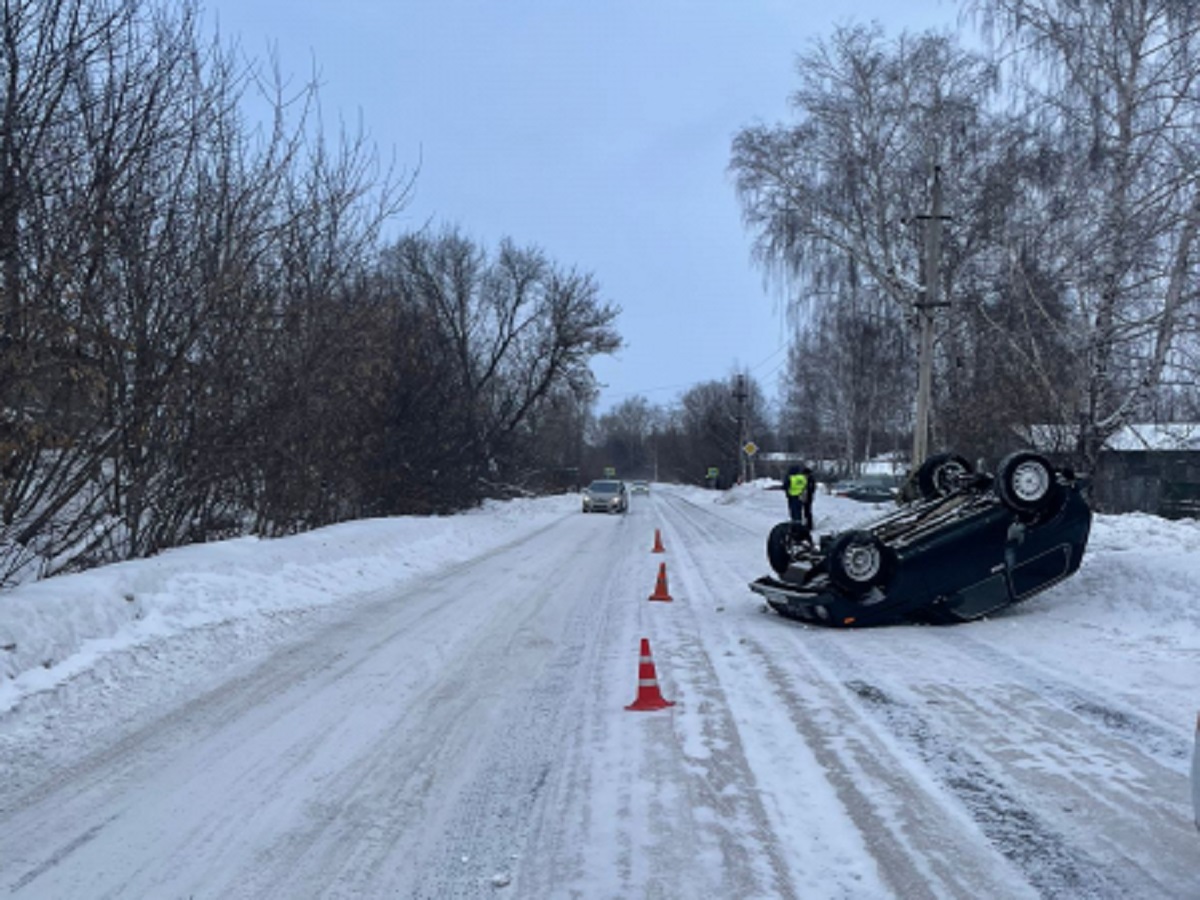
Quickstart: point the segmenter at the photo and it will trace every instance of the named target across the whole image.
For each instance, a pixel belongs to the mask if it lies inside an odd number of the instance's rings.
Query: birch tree
[[[865,356],[860,348],[830,344],[856,341],[868,332],[855,308],[867,295],[891,306],[883,312],[890,338],[909,335],[904,325],[912,305],[921,299],[923,229],[942,225],[923,221],[934,167],[941,166],[949,209],[961,212],[972,206],[987,161],[991,123],[985,100],[995,86],[995,68],[943,35],[929,34],[886,40],[879,27],[838,28],[828,40],[818,41],[796,61],[799,87],[793,96],[797,124],[746,128],[735,137],[731,166],[758,261],[786,284],[800,328],[821,330],[805,339],[804,355],[793,368],[792,397],[809,396],[817,403],[832,395],[856,400],[839,408],[840,446],[852,460],[865,446],[881,402],[889,403],[886,419],[894,424],[897,403],[907,412],[912,400],[900,400],[893,390],[873,400],[863,386],[908,383],[916,369],[915,353]],[[943,267],[928,277],[941,278],[940,295],[956,301],[959,273],[978,249],[954,223],[960,238],[947,242]],[[955,334],[942,319],[939,354],[953,359]],[[819,374],[825,362],[821,398],[799,381]],[[825,309],[849,304],[845,314]],[[904,358],[910,371],[894,369]],[[869,376],[858,370],[873,363]]]
[[[1081,364],[1079,380],[1063,383],[1051,377],[1030,357],[1031,377],[1042,377],[1048,394],[1055,398],[1059,421],[1077,426],[1076,455],[1090,469],[1105,439],[1121,427],[1169,376],[1183,327],[1194,316],[1197,299],[1196,237],[1200,222],[1197,130],[1200,125],[1200,3],[1189,0],[980,0],[971,5],[1012,78],[1012,104],[1061,167],[1057,183],[1024,196],[1026,215],[1032,208],[1044,224],[1035,250],[1039,268],[1068,299],[1072,314],[1062,325]],[[1023,272],[1021,247],[1010,244],[1010,260],[1017,276]],[[1014,238],[1029,248],[1028,233]]]
[[[912,287],[920,271],[921,234],[914,221],[926,208],[930,174],[935,163],[970,158],[971,144],[980,134],[981,98],[993,85],[993,70],[945,36],[930,34],[887,41],[879,27],[838,28],[829,40],[816,42],[795,64],[800,84],[792,99],[798,124],[748,127],[735,136],[731,164],[746,223],[754,235],[756,258],[770,271],[789,280],[798,305],[810,297],[834,296],[855,269],[855,276],[905,307],[913,302]]]

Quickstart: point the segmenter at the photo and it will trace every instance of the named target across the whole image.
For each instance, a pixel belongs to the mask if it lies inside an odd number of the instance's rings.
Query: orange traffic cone
[[[666,568],[665,563],[660,563],[659,571],[654,592],[647,598],[651,601],[665,601],[669,602],[673,600],[668,591]]]
[[[642,638],[638,675],[638,693],[634,702],[625,708],[629,711],[651,711],[673,706],[675,702],[664,700],[658,685],[655,666],[652,658],[648,639]]]
[[[654,545],[652,551],[654,553],[662,553],[666,551],[662,543],[660,530],[656,528]]]

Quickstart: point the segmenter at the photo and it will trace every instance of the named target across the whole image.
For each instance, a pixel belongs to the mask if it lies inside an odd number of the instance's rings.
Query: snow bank
[[[374,519],[345,523],[294,536],[269,540],[246,538],[174,549],[150,559],[127,562],[20,586],[0,594],[0,713],[12,708],[25,693],[48,688],[91,666],[98,657],[151,639],[214,623],[273,611],[326,605],[357,595],[395,587],[411,579],[470,558],[547,526],[575,508],[578,500],[573,494],[545,498],[486,503],[477,510],[450,517]]]

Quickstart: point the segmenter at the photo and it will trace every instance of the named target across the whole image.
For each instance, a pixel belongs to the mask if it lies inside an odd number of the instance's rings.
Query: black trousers
[[[792,521],[801,523],[811,529],[812,525],[811,518],[811,507],[806,503],[806,499],[803,495],[797,496],[791,496],[787,496],[789,512],[789,517]]]

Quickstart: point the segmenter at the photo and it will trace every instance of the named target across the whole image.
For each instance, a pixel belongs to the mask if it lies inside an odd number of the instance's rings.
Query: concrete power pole
[[[737,401],[737,442],[737,457],[739,461],[739,483],[746,483],[746,455],[743,449],[746,443],[744,406],[747,396],[744,375],[737,375],[734,396]]]
[[[922,464],[929,454],[929,417],[931,398],[934,329],[934,309],[950,305],[939,300],[940,282],[941,222],[948,217],[943,215],[940,167],[935,165],[933,170],[932,209],[929,215],[916,217],[924,221],[924,261],[921,293],[915,307],[917,314],[919,333],[919,369],[915,424],[911,465],[914,469]]]

